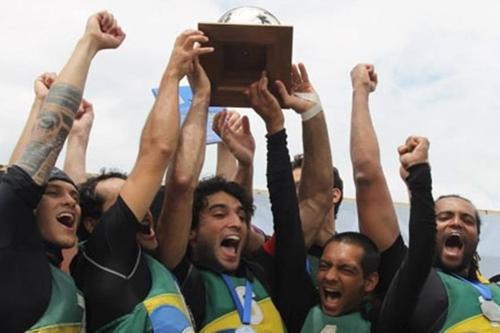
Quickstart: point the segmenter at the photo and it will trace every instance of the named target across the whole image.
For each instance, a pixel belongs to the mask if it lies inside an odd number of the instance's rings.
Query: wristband
[[[315,104],[315,105],[305,112],[300,114],[302,119],[302,122],[305,122],[311,119],[319,113],[322,112],[322,108],[321,104]]]
[[[295,92],[293,95],[298,97],[312,102],[317,104],[321,104],[321,102],[318,95],[314,92],[302,93],[304,92]]]
[[[309,101],[315,103],[310,109],[303,113],[301,113],[302,121],[304,122],[312,118],[320,112],[322,111],[321,101],[320,100],[318,95],[314,92],[305,93],[299,92],[294,93],[294,95],[298,97]]]

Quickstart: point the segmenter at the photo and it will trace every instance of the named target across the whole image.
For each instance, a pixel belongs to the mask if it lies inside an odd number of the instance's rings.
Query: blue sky
[[[379,86],[371,99],[371,112],[379,137],[382,160],[393,198],[398,201],[407,201],[405,187],[399,178],[396,148],[410,134],[427,135],[430,140],[435,194],[459,193],[471,198],[479,208],[500,210],[500,178],[497,171],[500,165],[500,150],[498,129],[500,109],[498,90],[500,79],[500,19],[500,2],[492,0],[482,0],[473,2],[425,0],[411,3],[402,1],[253,1],[174,1],[147,0],[139,2],[113,1],[46,1],[22,0],[0,2],[0,103],[2,129],[0,133],[0,161],[6,162],[25,121],[33,97],[32,81],[40,72],[60,70],[82,31],[87,17],[100,9],[107,9],[114,13],[128,35],[120,50],[103,52],[95,60],[88,81],[85,96],[95,104],[96,118],[89,148],[88,169],[95,172],[104,166],[129,170],[136,157],[140,130],[153,101],[150,89],[157,85],[170,53],[170,48],[177,34],[186,28],[196,27],[197,22],[215,22],[226,10],[243,4],[260,6],[269,10],[284,24],[294,26],[294,61],[303,61],[308,68],[311,79],[321,97],[327,117],[335,163],[343,175],[347,197],[354,197],[348,148],[351,99],[349,70],[358,62],[374,63],[379,76]],[[249,115],[258,146],[255,176],[256,187],[265,188],[265,133],[263,123],[249,110],[242,110]],[[291,154],[301,152],[300,119],[291,111],[285,111]],[[214,171],[215,151],[211,146],[208,150],[204,175]]]

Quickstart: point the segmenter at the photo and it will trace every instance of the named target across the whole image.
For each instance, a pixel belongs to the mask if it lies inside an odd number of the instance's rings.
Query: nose
[[[67,192],[68,193],[65,193],[63,197],[64,201],[63,203],[66,205],[72,206],[72,207],[76,206],[77,202],[77,201],[73,196],[71,193]]]
[[[451,227],[455,228],[460,229],[462,228],[462,224],[463,222],[460,217],[459,214],[454,214],[450,221],[450,227]]]
[[[228,215],[228,227],[239,230],[242,228],[245,223],[245,221],[243,221],[237,213],[234,212]]]
[[[338,272],[336,268],[335,267],[331,267],[328,271],[326,275],[325,274],[325,279],[328,281],[334,282],[338,280]]]

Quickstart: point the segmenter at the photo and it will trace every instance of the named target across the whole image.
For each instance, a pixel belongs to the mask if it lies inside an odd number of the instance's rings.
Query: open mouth
[[[238,252],[239,245],[241,240],[239,236],[235,235],[229,235],[231,236],[227,236],[221,243],[221,246],[227,250],[235,254]]]
[[[342,295],[339,291],[327,288],[324,288],[323,291],[324,291],[325,301],[336,301],[341,298]]]
[[[75,218],[73,214],[67,212],[63,212],[56,216],[57,221],[65,226],[69,228],[72,228],[75,222]]]
[[[458,250],[462,249],[464,244],[461,236],[459,233],[453,233],[446,237],[445,242],[445,247],[450,248],[454,248]]]
[[[146,235],[150,235],[154,232],[153,231],[151,227],[150,224],[147,224],[139,223],[139,232],[142,234]]]
[[[444,245],[445,255],[449,257],[456,257],[458,258],[462,252],[462,250],[464,246],[464,242],[463,237],[460,233],[456,232],[450,234],[446,237],[444,241]]]

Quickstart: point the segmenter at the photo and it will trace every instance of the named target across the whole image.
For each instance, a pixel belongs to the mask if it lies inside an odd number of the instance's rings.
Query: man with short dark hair
[[[69,332],[80,332],[82,325],[83,303],[71,278],[57,268],[47,256],[47,251],[57,253],[63,248],[73,246],[76,241],[76,226],[80,217],[79,196],[74,183],[60,171],[51,172],[73,123],[74,116],[80,104],[89,68],[94,56],[102,49],[117,48],[126,37],[110,13],[101,12],[89,17],[83,36],[79,40],[70,58],[51,86],[29,131],[26,142],[19,151],[19,156],[13,160],[13,164],[2,178],[0,184],[0,265],[4,268],[0,277],[0,292],[2,299],[0,306],[0,331],[6,332],[63,330]]]
[[[178,90],[180,81],[187,75],[195,89],[195,99],[198,93],[196,88],[207,85],[207,78],[197,58],[201,54],[212,52],[213,48],[196,46],[209,40],[201,31],[186,30],[177,37],[167,66],[162,76],[158,95],[147,118],[141,135],[138,156],[128,178],[118,174],[104,175],[89,180],[82,187],[82,195],[86,212],[83,223],[90,235],[82,246],[71,267],[71,272],[77,284],[84,291],[88,312],[87,321],[89,330],[103,332],[120,330],[134,332],[164,331],[173,332],[194,332],[190,316],[174,277],[158,262],[142,250],[155,250],[157,244],[150,211],[150,206],[159,188],[166,169],[177,147],[179,134]],[[192,108],[197,108],[193,102]]]
[[[367,237],[362,234],[354,232],[343,232],[335,235],[326,243],[319,264],[317,278],[321,303],[310,310],[302,331],[306,333],[322,332],[329,327],[339,333],[346,332],[370,332],[373,316],[370,312],[373,308],[369,301],[370,296],[377,286],[379,278],[378,271],[380,260],[380,255],[374,243]]]

